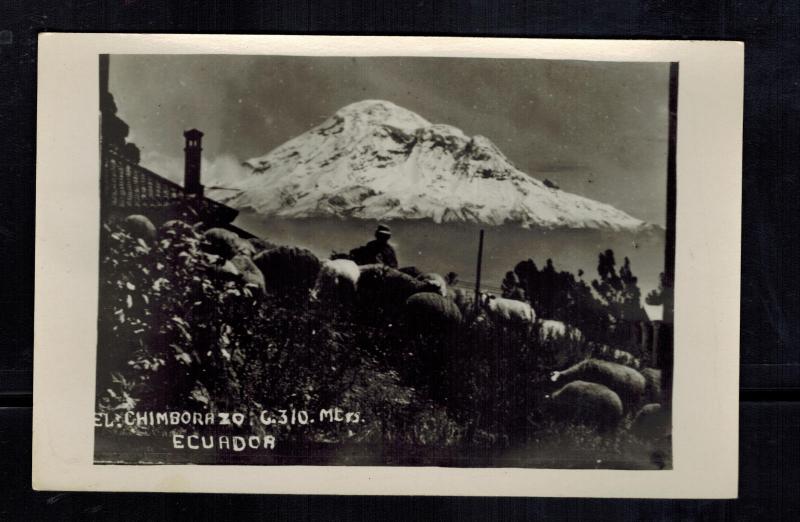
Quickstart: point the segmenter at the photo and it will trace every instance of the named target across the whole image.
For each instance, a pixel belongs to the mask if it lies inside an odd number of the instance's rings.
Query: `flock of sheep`
[[[662,375],[660,370],[649,368],[640,370],[618,363],[590,357],[564,370],[552,372],[550,381],[564,385],[547,397],[552,414],[565,420],[595,427],[602,431],[616,429],[627,414],[634,414],[630,430],[641,439],[657,439],[667,436],[669,432],[669,420],[666,412],[662,407]]]
[[[273,247],[257,239],[246,239],[224,228],[211,228],[202,232],[202,247],[206,253],[207,269],[213,276],[240,280],[259,293],[276,291],[298,295],[322,305],[332,303],[358,306],[361,311],[403,316],[409,325],[420,330],[456,328],[468,321],[487,321],[496,326],[518,329],[538,336],[540,340],[563,338],[575,341],[583,340],[579,330],[560,321],[538,318],[529,303],[481,293],[478,302],[467,292],[449,287],[440,274],[422,273],[412,267],[400,270],[381,265],[358,265],[350,259],[319,260],[310,250],[285,246]],[[553,372],[549,379],[561,387],[546,397],[547,408],[553,417],[595,428],[602,432],[616,429],[627,415],[632,419],[631,431],[641,438],[657,439],[669,433],[668,413],[661,406],[661,371],[650,368],[638,369],[639,361],[627,352],[602,346],[590,357],[565,370]],[[123,220],[122,225],[132,235],[153,240],[192,227],[181,220],[168,221],[158,229],[144,216],[132,215]]]
[[[210,269],[220,274],[240,279],[260,292],[276,290],[307,295],[310,300],[320,303],[354,304],[368,310],[392,314],[400,314],[413,324],[443,327],[456,327],[477,310],[473,296],[461,289],[450,288],[442,276],[435,273],[423,273],[412,267],[396,269],[380,264],[357,265],[354,261],[344,258],[321,260],[307,249],[283,246],[261,249],[257,241],[247,240],[226,229],[212,228],[204,231],[204,249],[215,257]],[[529,303],[482,293],[478,304],[481,317],[495,324],[535,329],[544,337],[569,336],[578,340],[581,336],[578,330],[555,320],[537,320],[535,313]]]

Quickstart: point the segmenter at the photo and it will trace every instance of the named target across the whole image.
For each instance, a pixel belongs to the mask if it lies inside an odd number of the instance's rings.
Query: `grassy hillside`
[[[175,222],[159,231],[158,239],[141,238],[111,225],[103,227],[97,379],[97,412],[122,419],[126,412],[198,412],[202,414],[241,413],[241,425],[149,425],[120,423],[96,428],[98,461],[322,464],[326,463],[419,465],[654,468],[669,467],[668,442],[638,439],[626,429],[633,417],[629,412],[618,429],[602,434],[588,427],[558,421],[546,405],[545,396],[555,390],[548,374],[588,357],[594,348],[586,340],[561,337],[542,339],[537,329],[494,324],[482,313],[464,307],[464,320],[456,328],[410,321],[401,309],[368,309],[358,299],[318,302],[309,298],[308,288],[281,287],[280,291],[270,290],[270,281],[291,276],[266,272],[267,293],[219,269],[221,260],[205,252],[202,234],[186,225]],[[247,450],[233,455],[214,451],[184,452],[170,450],[168,443],[173,433],[272,435],[277,440],[274,452]],[[342,420],[329,419],[326,412],[340,410]]]

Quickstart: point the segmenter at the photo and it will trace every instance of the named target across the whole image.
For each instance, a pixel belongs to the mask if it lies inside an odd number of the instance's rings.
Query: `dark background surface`
[[[4,493],[0,495],[0,520],[94,518],[117,520],[195,518],[201,520],[229,516],[282,517],[294,519],[416,517],[496,519],[519,517],[542,519],[689,520],[799,520],[800,376],[798,262],[798,185],[800,181],[800,2],[734,0],[699,2],[679,0],[627,1],[621,0],[470,2],[418,0],[394,3],[362,0],[261,2],[166,2],[130,0],[53,2],[5,0],[0,5],[0,42],[0,250],[4,258],[0,289],[0,473]],[[36,37],[41,31],[443,35],[535,37],[714,39],[744,40],[746,44],[743,187],[741,378],[741,499],[733,501],[631,501],[534,499],[450,499],[271,496],[72,494],[33,493],[30,489],[30,423],[33,310],[36,76]],[[68,307],[70,296],[60,296]]]

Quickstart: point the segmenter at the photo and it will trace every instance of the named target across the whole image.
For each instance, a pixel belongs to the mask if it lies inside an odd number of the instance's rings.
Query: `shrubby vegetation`
[[[543,397],[554,390],[547,374],[587,357],[599,342],[615,342],[613,325],[637,318],[639,292],[627,258],[618,271],[611,251],[600,254],[599,278],[589,286],[580,276],[556,271],[550,259],[540,271],[532,260],[519,263],[503,282],[506,295],[529,300],[541,316],[570,321],[584,331],[585,339],[540,338],[537,331],[494,324],[467,304],[464,323],[459,328],[427,329],[408,323],[402,313],[364,314],[357,303],[314,302],[306,293],[274,286],[266,295],[220,269],[222,259],[203,251],[202,235],[188,225],[175,223],[161,230],[156,241],[136,238],[120,228],[104,225],[101,273],[97,393],[100,412],[181,410],[205,412],[241,412],[254,421],[242,433],[276,433],[283,455],[294,454],[300,463],[309,452],[308,446],[358,444],[367,463],[583,467],[629,460],[641,454],[649,460],[647,441],[639,441],[622,429],[610,435],[599,435],[590,429],[554,423],[543,407]],[[362,421],[358,426],[319,423],[305,426],[264,426],[256,419],[262,410],[280,408],[314,411],[335,406],[360,413]],[[118,433],[165,435],[174,427],[123,427],[111,428]]]
[[[518,263],[513,270],[507,273],[502,285],[503,296],[528,301],[540,316],[560,320],[578,327],[588,338],[597,342],[610,344],[634,351],[639,350],[634,342],[635,336],[632,330],[635,324],[646,319],[646,314],[640,303],[641,294],[636,276],[632,272],[629,258],[625,258],[622,266],[617,269],[613,251],[607,250],[598,255],[598,278],[588,283],[583,279],[584,271],[579,271],[577,277],[567,271],[557,271],[551,259],[547,259],[544,267],[540,270],[532,259]]]

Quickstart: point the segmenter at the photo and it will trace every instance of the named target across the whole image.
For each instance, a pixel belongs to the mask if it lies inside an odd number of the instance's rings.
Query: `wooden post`
[[[480,287],[481,279],[482,257],[484,237],[484,231],[482,228],[480,231],[476,274],[475,301],[476,311],[480,305]]]
[[[659,336],[654,335],[657,342],[654,349],[658,363],[657,367],[662,369],[663,373],[662,383],[664,400],[663,404],[667,409],[671,409],[674,362],[674,290],[676,230],[675,222],[676,216],[676,173],[678,90],[679,73],[678,64],[673,62],[670,67],[668,136],[667,173],[667,224],[665,242],[664,294],[663,315]]]
[[[654,368],[663,368],[663,363],[661,360],[662,355],[660,353],[660,339],[662,335],[662,321],[653,321],[653,334],[650,352],[651,364]],[[662,389],[663,387],[663,381],[662,383]]]

